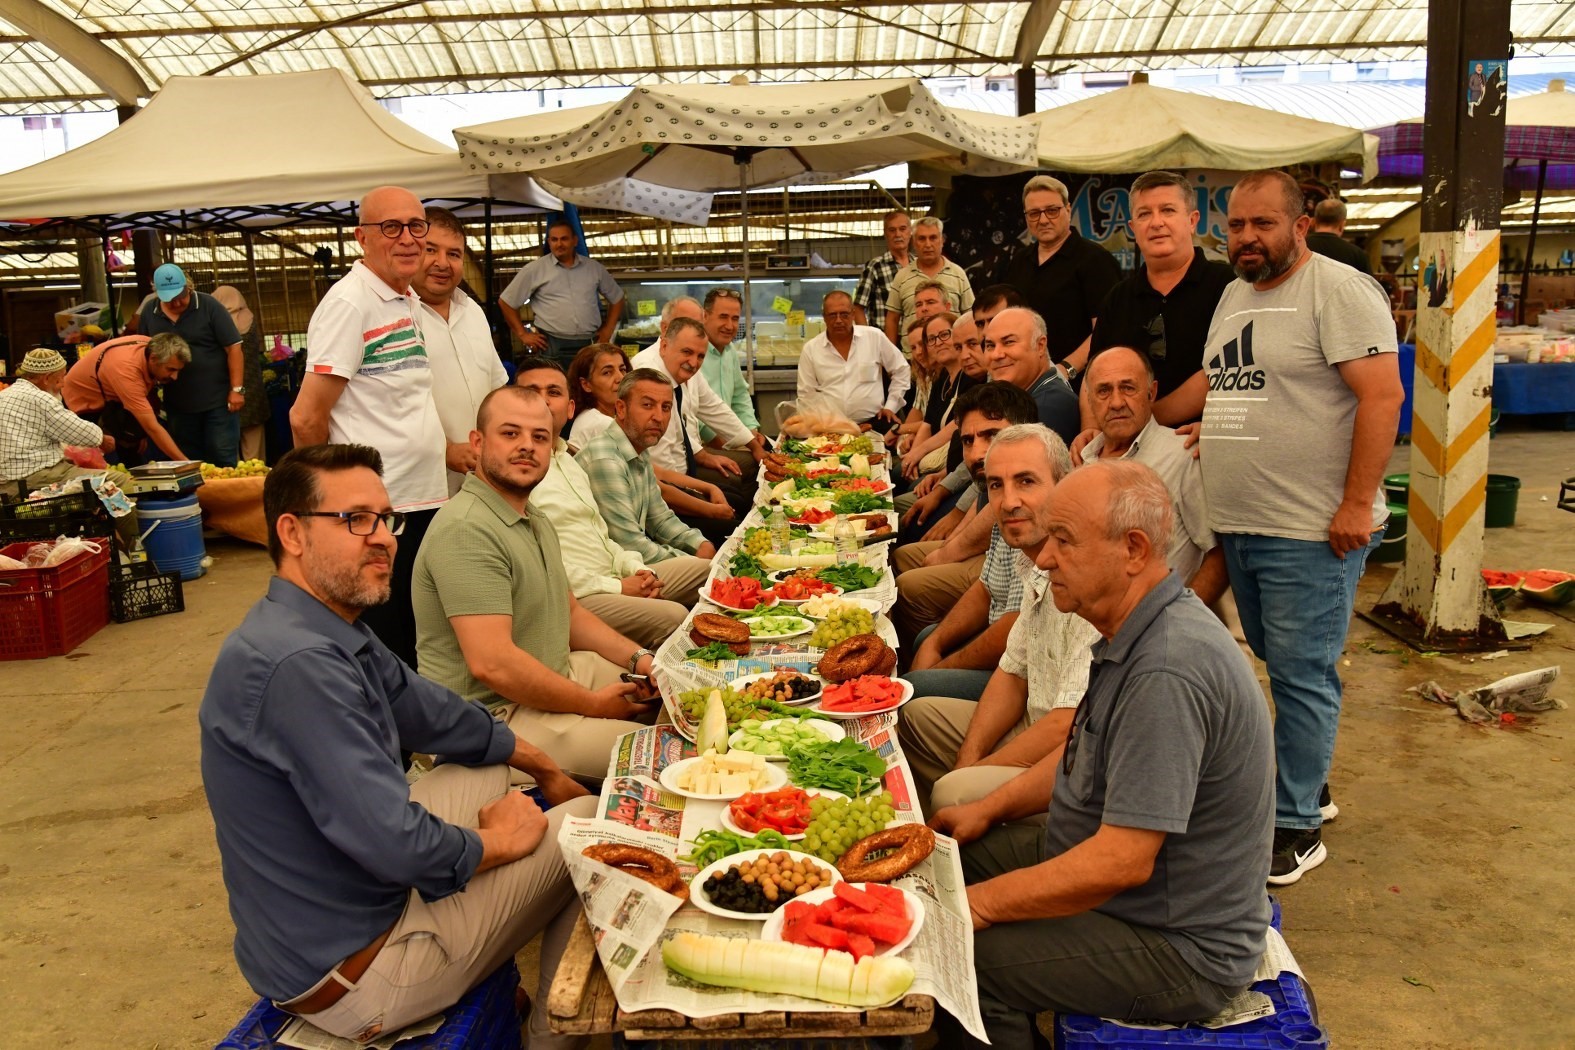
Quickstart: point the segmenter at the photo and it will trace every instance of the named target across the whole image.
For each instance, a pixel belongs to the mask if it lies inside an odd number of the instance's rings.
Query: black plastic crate
[[[6,485],[0,495],[0,545],[33,540],[51,540],[61,536],[98,537],[115,535],[112,519],[101,501],[85,479],[82,491],[46,500],[27,501],[24,481]]]
[[[122,623],[184,611],[182,580],[179,572],[160,572],[151,564],[113,566],[110,579],[111,615],[115,622]]]

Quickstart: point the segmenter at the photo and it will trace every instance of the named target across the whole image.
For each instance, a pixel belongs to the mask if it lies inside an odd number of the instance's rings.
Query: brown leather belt
[[[279,1007],[286,1012],[299,1016],[306,1016],[318,1013],[336,1004],[349,991],[344,985],[330,977],[322,986],[304,998]],[[359,981],[387,941],[392,930],[392,926],[369,945],[348,957],[333,969],[347,982],[353,984]]]

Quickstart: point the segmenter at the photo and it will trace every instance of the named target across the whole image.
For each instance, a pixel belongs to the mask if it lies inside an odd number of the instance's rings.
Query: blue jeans
[[[979,700],[992,674],[992,670],[958,669],[944,668],[940,669],[909,671],[902,676],[913,685],[915,697],[933,696],[975,701]],[[937,625],[930,625],[917,635],[914,646],[921,644]]]
[[[1327,543],[1245,534],[1218,534],[1247,643],[1267,666],[1275,709],[1276,789],[1276,827],[1310,829],[1321,826],[1318,797],[1331,765],[1342,695],[1338,666],[1353,612],[1357,586],[1368,556],[1383,538],[1381,529],[1364,548],[1338,558]]]
[[[236,466],[239,457],[240,433],[239,414],[222,407],[198,412],[167,412],[167,429],[176,443],[189,458],[224,467]]]

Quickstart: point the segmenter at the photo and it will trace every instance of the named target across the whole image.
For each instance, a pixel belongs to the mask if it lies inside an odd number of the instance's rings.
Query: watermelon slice
[[[879,910],[879,903],[874,896],[845,882],[839,882],[833,885],[833,892],[836,897],[841,899],[853,908],[865,913],[872,913]]]
[[[900,889],[882,883],[866,883],[860,888],[878,902],[880,911],[903,918],[907,917],[908,904],[905,895]]]
[[[1538,569],[1525,574],[1518,590],[1527,599],[1544,605],[1555,606],[1563,605],[1575,599],[1575,574],[1549,569]]]
[[[1526,574],[1522,572],[1511,572],[1483,569],[1481,573],[1489,595],[1500,608],[1519,591]]]
[[[907,919],[885,914],[868,914],[846,911],[836,916],[837,925],[849,935],[856,934],[865,934],[877,943],[896,944],[906,937],[913,923]]]
[[[863,934],[851,933],[847,935],[847,949],[857,960],[875,953],[875,945],[873,939]]]
[[[784,917],[781,935],[784,941],[799,944],[809,944],[805,928],[815,922],[816,908],[812,905],[797,900],[786,903],[783,910]]]
[[[819,925],[807,925],[804,931],[810,944],[837,950],[846,950],[848,946],[848,936],[843,930]]]

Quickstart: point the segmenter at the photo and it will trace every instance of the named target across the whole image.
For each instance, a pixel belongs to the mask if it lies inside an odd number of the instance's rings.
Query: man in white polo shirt
[[[390,601],[368,609],[361,618],[395,654],[415,668],[415,625],[409,597],[414,561],[431,518],[448,497],[444,433],[433,395],[432,376],[411,282],[421,266],[428,223],[420,199],[404,188],[385,186],[370,191],[361,202],[356,237],[365,254],[344,277],[328,290],[309,321],[307,371],[290,417],[295,445],[304,446],[328,442],[366,445],[380,450],[391,509],[407,515],[394,566]]]
[[[845,411],[849,419],[867,429],[873,428],[883,432],[900,422],[900,413],[911,382],[911,368],[896,347],[877,327],[854,324],[855,303],[845,291],[832,291],[823,298],[822,311],[826,330],[804,344],[797,373],[796,399],[802,412],[820,403]],[[890,379],[883,390],[882,372]]]
[[[458,218],[445,208],[427,207],[425,213],[428,224],[423,262],[412,282],[419,299],[418,314],[425,339],[437,411],[446,439],[445,455],[448,495],[456,493],[477,460],[468,440],[481,402],[490,391],[508,384],[508,376],[497,353],[483,309],[461,288],[465,250],[465,231]]]

